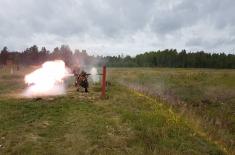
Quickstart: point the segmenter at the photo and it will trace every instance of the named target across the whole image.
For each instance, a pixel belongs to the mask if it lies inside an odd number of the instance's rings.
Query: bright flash
[[[24,95],[29,97],[34,96],[54,95],[60,95],[65,93],[64,89],[63,80],[68,74],[68,70],[66,69],[65,64],[62,60],[56,60],[54,61],[48,61],[43,64],[42,67],[25,76],[25,83],[29,85],[29,86]]]

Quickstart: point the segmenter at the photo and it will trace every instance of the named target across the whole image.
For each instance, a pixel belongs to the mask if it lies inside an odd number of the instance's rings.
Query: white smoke
[[[99,82],[99,78],[100,78],[98,74],[97,68],[93,67],[90,71],[91,75],[91,80],[92,78],[93,83],[98,83]]]
[[[28,87],[23,94],[24,96],[29,97],[41,96],[60,95],[65,94],[64,78],[69,74],[69,72],[67,68],[65,67],[65,63],[61,60],[56,60],[54,61],[48,61],[43,64],[40,68],[25,76],[25,83],[28,84]]]

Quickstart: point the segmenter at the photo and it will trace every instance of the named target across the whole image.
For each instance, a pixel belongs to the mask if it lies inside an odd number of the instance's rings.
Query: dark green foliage
[[[235,68],[235,55],[233,54],[215,53],[213,54],[202,51],[195,52],[195,53],[188,52],[187,53],[185,49],[178,53],[176,49],[169,49],[154,51],[146,52],[143,54],[139,54],[134,57],[121,55],[115,56],[105,56],[107,57],[99,56],[89,56],[85,50],[72,52],[68,45],[62,45],[60,48],[56,47],[51,53],[44,47],[39,51],[37,46],[35,45],[31,47],[20,53],[18,52],[8,52],[7,47],[4,47],[0,55],[0,64],[6,64],[7,60],[11,60],[14,64],[31,65],[38,65],[48,60],[63,59],[67,66],[85,65],[86,66],[90,65],[91,66],[96,65],[100,66],[104,64],[110,67],[168,67],[191,68]]]
[[[235,55],[233,54],[229,54],[227,55],[223,53],[217,54],[219,53],[212,54],[201,51],[194,53],[188,53],[187,54],[185,50],[182,50],[179,54],[176,49],[169,49],[171,50],[166,49],[166,50],[154,52],[155,51],[149,52],[145,52],[147,53],[137,55],[137,56],[132,58],[129,56],[123,57],[125,58],[119,57],[107,57],[103,58],[106,60],[108,66],[113,67],[169,67],[190,68],[235,68]]]

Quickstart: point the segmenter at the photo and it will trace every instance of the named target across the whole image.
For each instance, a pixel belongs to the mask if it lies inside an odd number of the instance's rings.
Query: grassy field
[[[180,69],[158,68],[153,69],[147,68],[132,68],[126,69],[117,68],[110,70],[110,77],[112,81],[116,81],[134,90],[161,101],[167,104],[174,109],[174,111],[188,120],[193,128],[202,132],[213,141],[215,141],[230,151],[234,151],[235,127],[235,119],[234,115],[235,109],[235,70],[223,70],[201,69]]]
[[[0,154],[175,154],[195,155],[206,154],[216,155],[223,154],[233,154],[233,145],[229,146],[226,138],[217,138],[213,139],[209,134],[210,130],[206,132],[203,123],[194,123],[191,118],[184,117],[189,113],[181,113],[182,109],[178,108],[181,103],[195,113],[193,120],[201,120],[196,114],[200,111],[192,107],[201,107],[201,102],[198,106],[192,97],[194,97],[186,90],[177,89],[178,81],[183,80],[184,76],[201,73],[204,78],[204,71],[197,70],[167,69],[134,69],[114,69],[108,70],[109,76],[109,84],[107,92],[107,99],[100,99],[99,85],[92,85],[89,94],[76,92],[74,88],[70,84],[66,95],[54,97],[46,97],[41,99],[33,98],[29,99],[19,96],[25,86],[23,83],[23,75],[29,70],[23,69],[11,76],[8,71],[0,72]],[[225,73],[213,70],[205,70],[206,74],[213,74],[224,77],[229,80],[220,79],[219,84],[214,86],[220,87],[220,83],[224,87],[225,93],[229,92],[231,100],[224,98],[223,104],[214,106],[214,102],[211,103],[214,108],[213,112],[209,113],[210,109],[200,112],[208,118],[218,115],[218,120],[224,120],[233,122],[231,114],[232,108],[232,103],[234,103],[234,71],[224,71]],[[228,134],[228,138],[232,140],[232,127],[226,125],[224,133]],[[192,91],[196,91],[197,87],[202,85],[209,89],[206,84],[194,84],[194,80],[188,79],[193,82]],[[221,105],[228,105],[230,108],[221,110]],[[223,141],[224,139],[225,143],[218,143],[217,140]],[[180,80],[177,76],[183,76]],[[182,85],[188,85],[182,81]],[[219,95],[219,92],[211,95]],[[166,92],[171,89],[171,92],[165,93]],[[188,106],[192,103],[193,106]],[[207,76],[210,78],[214,76]]]

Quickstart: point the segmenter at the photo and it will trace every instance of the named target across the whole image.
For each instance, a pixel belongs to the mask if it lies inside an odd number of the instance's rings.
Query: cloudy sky
[[[168,48],[185,49],[194,51],[199,50],[205,50],[211,52],[218,52],[235,53],[235,0],[0,0],[0,48],[7,46],[9,50],[22,50],[31,45],[45,46],[50,50],[62,44],[67,44],[73,49],[87,49],[90,54],[116,55],[120,53],[134,55],[141,52]]]

